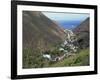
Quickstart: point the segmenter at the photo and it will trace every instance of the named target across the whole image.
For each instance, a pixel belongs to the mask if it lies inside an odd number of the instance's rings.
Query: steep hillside
[[[73,32],[77,35],[79,44],[80,44],[80,48],[84,48],[89,47],[89,28],[90,24],[89,26],[90,22],[89,23],[90,19],[91,18],[88,18],[82,22],[79,26],[74,29],[73,28]]]
[[[65,33],[64,33],[63,29],[61,29],[58,25],[43,14],[41,13],[43,12],[35,11],[23,11],[23,68],[32,68],[45,67],[43,66],[47,67],[45,66],[49,64],[48,63],[44,61],[42,57],[42,53],[55,49],[57,45],[61,44],[64,40]]]
[[[62,42],[64,35],[64,33],[62,29],[56,24],[51,20],[44,15],[43,16],[42,12],[36,11],[38,12],[34,11],[23,11],[23,47],[26,48],[30,48],[35,49],[33,48],[37,49],[37,48],[42,50],[42,51],[50,49],[50,47],[51,47],[57,44]]]

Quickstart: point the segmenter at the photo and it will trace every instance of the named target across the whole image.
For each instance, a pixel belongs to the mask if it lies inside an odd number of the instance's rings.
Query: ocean
[[[66,29],[70,29],[71,30],[77,27],[81,22],[82,21],[57,21],[57,22],[62,28]]]

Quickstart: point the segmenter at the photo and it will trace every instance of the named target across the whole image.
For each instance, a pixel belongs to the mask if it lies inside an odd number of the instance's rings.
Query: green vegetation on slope
[[[28,49],[24,49],[23,52],[23,68],[37,68],[42,67],[43,63],[43,59],[41,55],[37,53],[40,53],[40,51],[36,50],[38,51],[35,51],[31,49],[27,48]],[[33,55],[33,53],[34,53],[34,54]]]
[[[35,51],[34,55],[32,49],[24,49],[23,54],[23,68],[36,68],[51,67],[57,67],[72,66],[88,66],[89,64],[89,48],[86,49],[82,50],[78,53],[77,53],[74,55],[67,57],[66,57],[62,60],[57,62],[56,60],[56,62],[52,62],[43,58],[42,55],[36,53],[39,53],[39,51]]]
[[[88,48],[83,50],[82,50],[78,53],[75,55],[68,57],[63,60],[56,63],[50,66],[54,67],[58,67],[71,66],[85,66],[89,65],[89,49]]]

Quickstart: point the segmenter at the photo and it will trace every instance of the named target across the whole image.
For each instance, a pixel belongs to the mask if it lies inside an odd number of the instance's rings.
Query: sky
[[[58,22],[60,26],[66,29],[66,28],[71,30],[72,29],[76,27],[83,21],[89,17],[89,14],[77,13],[66,13],[68,12],[64,13],[60,13],[56,12],[57,13],[53,12],[42,12],[44,15],[53,20]]]
[[[89,18],[89,14],[85,14],[75,13],[59,13],[55,12],[57,13],[53,12],[43,12],[43,14],[52,19],[58,21],[62,21],[62,20],[66,21],[64,20],[69,21],[80,21],[81,20],[82,21],[86,19],[88,16]]]

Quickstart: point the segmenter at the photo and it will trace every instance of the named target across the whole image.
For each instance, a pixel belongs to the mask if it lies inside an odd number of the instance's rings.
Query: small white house
[[[64,45],[68,44],[68,43],[65,39],[64,44]]]
[[[43,57],[48,59],[51,60],[51,55],[47,54],[43,54]]]
[[[63,51],[66,53],[69,51],[65,50]]]
[[[64,49],[63,48],[59,48],[59,51],[64,51]]]

